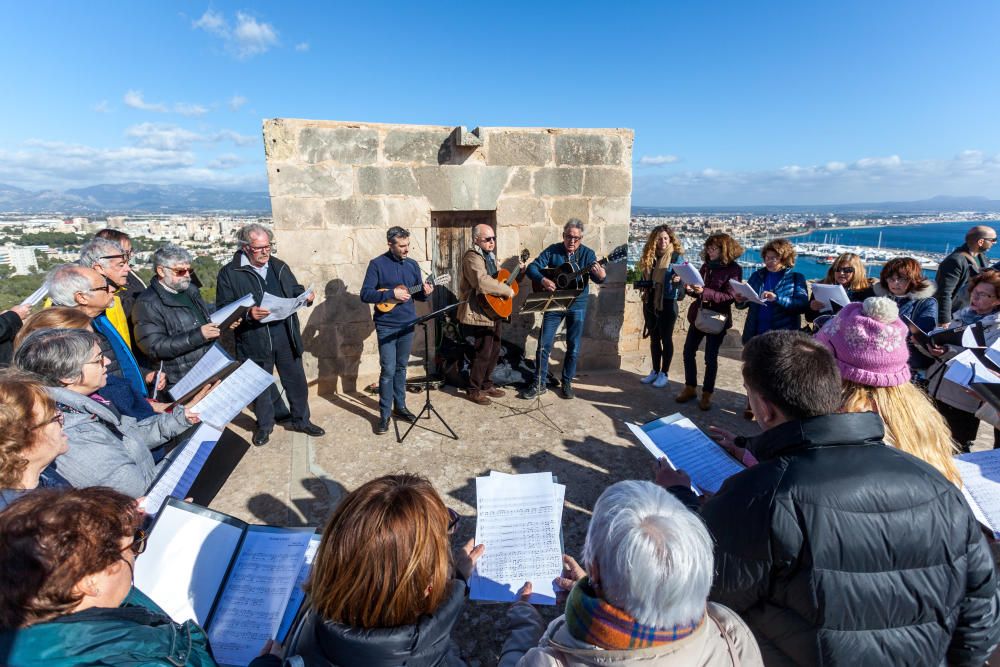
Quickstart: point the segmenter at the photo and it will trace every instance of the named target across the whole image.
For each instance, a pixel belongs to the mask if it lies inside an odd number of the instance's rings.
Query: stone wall
[[[320,296],[312,311],[302,317],[308,376],[319,381],[320,391],[349,391],[378,377],[378,357],[369,306],[360,302],[359,291],[368,261],[386,250],[385,231],[394,224],[411,231],[411,255],[427,271],[437,237],[431,222],[432,211],[496,211],[499,260],[504,261],[526,248],[535,254],[561,238],[561,225],[574,216],[586,225],[585,243],[602,256],[628,239],[633,131],[624,129],[479,128],[470,132],[464,128],[277,119],[265,121],[263,129],[273,215],[280,257],[289,263],[303,284],[314,284]],[[609,281],[592,292],[580,368],[618,367],[625,301],[624,263],[609,267]],[[540,316],[520,316],[505,332],[533,353]],[[418,339],[413,351],[423,349]]]

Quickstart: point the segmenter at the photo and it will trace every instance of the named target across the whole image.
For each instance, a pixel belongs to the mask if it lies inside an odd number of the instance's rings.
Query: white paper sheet
[[[171,387],[170,394],[176,398],[180,398],[234,361],[232,357],[216,342],[189,371]]]
[[[626,423],[640,442],[656,458],[665,457],[672,468],[685,471],[690,477],[696,491],[717,493],[724,480],[746,469],[728,454],[692,422],[678,413],[641,425]]]
[[[48,287],[47,283],[43,283],[40,287],[36,289],[33,293],[23,300],[20,305],[33,307],[43,300],[48,293]]]
[[[477,509],[476,544],[485,544],[487,550],[478,562],[470,584],[470,599],[506,602],[514,601],[518,589],[528,580],[532,583],[531,603],[555,604],[555,591],[551,582],[562,572],[562,551],[560,535],[564,489],[553,483],[551,473],[534,473],[514,476],[482,477],[476,479]]]
[[[297,311],[306,306],[307,299],[313,294],[313,289],[310,287],[298,297],[292,298],[284,298],[265,292],[261,302],[260,307],[269,311],[269,315],[262,319],[260,322],[265,323],[283,320],[290,316]]]
[[[982,349],[986,347],[980,344],[976,339],[975,334],[977,327],[973,325],[966,327],[962,334],[961,346],[965,348],[973,348]]]
[[[283,643],[294,619],[305,597],[305,593],[302,587],[308,578],[317,551],[321,540],[321,535],[313,534],[303,557],[303,561],[293,589],[291,593],[275,638],[279,643]]]
[[[993,373],[969,350],[965,350],[957,355],[947,362],[947,368],[942,379],[967,388],[971,382],[997,383],[1000,379]]]
[[[273,375],[264,371],[252,361],[247,360],[191,409],[198,414],[203,422],[212,426],[219,430],[224,430],[227,424],[259,395],[274,383]]]
[[[136,587],[155,602],[178,624],[193,619],[200,625],[204,625],[242,534],[242,527],[232,525],[203,514],[183,510],[173,506],[165,506],[147,540],[147,549],[136,559],[134,583]]]
[[[823,304],[824,310],[832,310],[831,301],[843,306],[847,306],[850,302],[849,296],[841,284],[832,284],[812,283],[812,297]]]
[[[181,451],[170,463],[146,494],[143,507],[148,514],[155,515],[159,513],[162,505],[170,496],[184,500],[223,432],[206,424],[200,424],[189,439],[181,445]]]
[[[970,505],[978,521],[989,528],[993,533],[995,538],[1000,538],[1000,450],[989,450],[965,454],[955,457],[955,463],[963,482],[963,490]]]
[[[217,324],[221,324],[233,313],[240,307],[252,307],[256,304],[252,293],[248,293],[244,297],[217,310],[210,316],[210,322]]]
[[[767,306],[767,302],[763,301],[753,288],[745,283],[730,279],[729,282],[733,289],[734,294],[744,297],[747,301]]]
[[[260,526],[253,526],[248,529],[207,630],[213,653],[220,665],[246,666],[255,658],[268,640],[275,637],[290,596],[297,580],[313,532],[311,528],[298,531]]]
[[[685,263],[672,264],[671,268],[674,272],[680,278],[683,283],[693,286],[700,286],[704,287],[704,281],[698,270],[691,264],[684,262]]]

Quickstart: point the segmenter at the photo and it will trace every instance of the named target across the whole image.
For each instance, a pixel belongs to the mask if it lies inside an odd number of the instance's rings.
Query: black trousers
[[[272,353],[270,358],[253,359],[265,372],[272,373],[276,367],[288,404],[287,408],[277,387],[273,384],[254,401],[253,408],[260,429],[273,428],[275,422],[289,420],[296,425],[303,425],[309,422],[308,388],[301,356],[294,355],[284,322],[278,322],[268,327],[272,343]]]
[[[653,304],[645,303],[643,309],[646,328],[649,334],[650,342],[650,351],[653,371],[668,374],[674,352],[672,336],[678,313],[676,300],[668,300],[663,303],[663,308],[658,314],[654,309]]]
[[[706,340],[704,357],[705,361],[705,373],[702,387],[705,392],[713,393],[718,370],[718,360],[719,352],[726,336],[726,330],[718,334],[707,334],[697,329],[694,325],[690,323],[683,350],[683,356],[685,375],[685,385],[693,387],[697,386],[697,372],[696,353],[703,339]]]

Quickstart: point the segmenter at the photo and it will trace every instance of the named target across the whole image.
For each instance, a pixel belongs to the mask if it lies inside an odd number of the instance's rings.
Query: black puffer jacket
[[[766,665],[929,665],[982,665],[1000,636],[997,577],[987,544],[960,491],[929,465],[883,443],[882,420],[874,413],[830,415],[782,424],[751,440],[749,446],[761,463],[731,477],[701,511],[716,541],[716,577],[710,598],[738,612],[756,634]]]
[[[452,581],[450,594],[432,616],[423,616],[415,625],[376,629],[358,629],[323,620],[313,611],[307,610],[291,635],[285,650],[286,664],[304,664],[310,667],[459,667],[465,665],[458,653],[457,646],[450,640],[450,633],[464,606],[466,583],[457,579]]]
[[[255,305],[259,306],[266,290],[265,282],[251,266],[240,265],[245,253],[238,250],[231,261],[222,267],[218,275],[215,308],[219,309],[252,293],[255,299]],[[272,357],[272,344],[267,325],[247,316],[236,330],[236,349],[239,360],[250,359],[256,361],[269,361]],[[279,297],[294,298],[305,292],[305,288],[299,284],[287,264],[272,256],[269,260],[268,271],[275,271],[281,288]],[[303,350],[298,315],[294,314],[281,322],[286,328],[295,356],[302,356]]]
[[[13,339],[19,331],[22,325],[22,321],[19,315],[12,311],[6,311],[0,314],[0,368],[10,364],[12,358],[13,348]]]
[[[134,328],[134,342],[155,368],[162,361],[169,386],[180,380],[204,355],[213,343],[205,339],[200,330],[202,325],[191,310],[177,301],[163,286],[159,280],[154,280],[135,301],[132,312],[132,324]],[[210,316],[210,309],[202,298],[198,289],[192,285],[185,292],[201,314],[202,319],[207,322]]]

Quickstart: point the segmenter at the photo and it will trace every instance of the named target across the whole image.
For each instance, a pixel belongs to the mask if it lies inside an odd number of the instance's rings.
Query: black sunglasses
[[[449,519],[447,528],[448,535],[454,533],[457,528],[459,522],[462,517],[458,513],[450,508],[446,508],[448,513]]]
[[[835,269],[836,274],[837,273],[854,273],[855,271],[856,270],[852,267],[839,267]]]
[[[137,556],[141,554],[145,551],[147,544],[147,539],[148,535],[146,531],[141,528],[138,528],[135,533],[131,544],[130,544],[122,550],[129,549]]]

